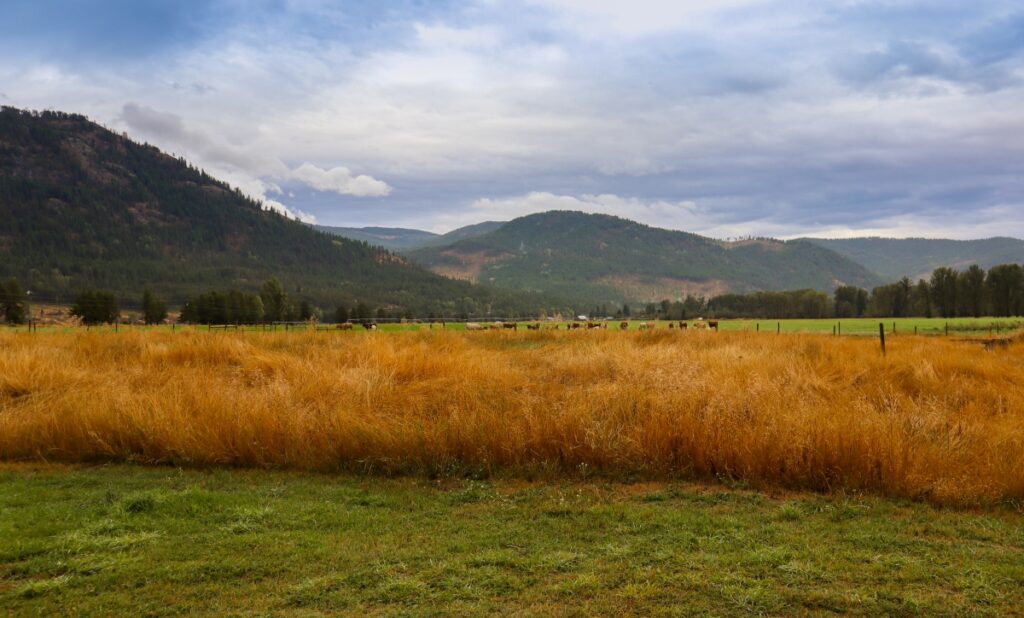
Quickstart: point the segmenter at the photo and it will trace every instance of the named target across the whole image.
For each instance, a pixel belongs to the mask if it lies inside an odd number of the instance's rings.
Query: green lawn
[[[0,613],[15,615],[254,615],[663,614],[772,615],[852,613],[875,615],[1019,615],[1024,604],[1024,514],[1007,511],[959,512],[875,498],[798,495],[775,497],[738,489],[690,484],[615,484],[599,480],[547,482],[398,479],[259,471],[206,471],[120,466],[77,468],[0,464]]]

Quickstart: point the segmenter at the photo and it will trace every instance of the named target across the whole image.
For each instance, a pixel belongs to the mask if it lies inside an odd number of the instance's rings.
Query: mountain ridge
[[[39,298],[47,296],[68,300],[83,289],[108,289],[123,298],[138,298],[145,287],[175,302],[196,293],[233,288],[253,292],[268,278],[277,277],[295,299],[306,299],[328,306],[360,302],[423,314],[485,314],[493,310],[512,313],[550,307],[553,302],[535,295],[514,294],[440,277],[408,262],[406,258],[366,244],[325,234],[268,209],[237,190],[179,159],[98,125],[82,115],[57,112],[31,112],[3,106],[0,115],[0,278],[16,277]]]
[[[501,221],[484,221],[457,228],[443,234],[439,234],[414,228],[379,227],[374,226],[360,227],[344,227],[320,225],[313,225],[316,229],[331,234],[355,240],[359,240],[394,251],[406,251],[429,247],[441,246],[461,240],[475,237],[495,230],[507,222]]]
[[[830,290],[837,285],[846,284],[870,287],[881,282],[877,276],[839,254],[806,242],[753,239],[735,242],[721,241],[686,232],[656,228],[616,216],[568,211],[550,211],[517,218],[491,232],[444,246],[408,251],[408,257],[438,273],[505,288],[545,292],[570,289],[588,300],[604,302],[630,302],[676,298],[691,294],[708,296],[726,292],[808,288]]]
[[[999,264],[1024,262],[1024,240],[1000,236],[982,239],[961,240],[926,238],[888,238],[875,236],[838,239],[806,238],[802,239],[837,252],[861,264],[890,281],[894,281],[906,276],[912,279],[927,278],[934,269],[941,267],[963,268],[975,264],[987,269]]]

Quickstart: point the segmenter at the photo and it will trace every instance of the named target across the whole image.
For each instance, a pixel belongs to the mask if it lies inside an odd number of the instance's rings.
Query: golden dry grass
[[[282,467],[317,470],[351,469],[436,474],[505,471],[515,474],[596,472],[635,477],[727,477],[756,485],[818,490],[866,491],[951,504],[1019,503],[1024,497],[1024,343],[989,352],[979,346],[936,339],[894,337],[884,358],[874,340],[800,335],[541,331],[532,333],[224,334],[151,332],[0,335],[0,460],[131,461]]]

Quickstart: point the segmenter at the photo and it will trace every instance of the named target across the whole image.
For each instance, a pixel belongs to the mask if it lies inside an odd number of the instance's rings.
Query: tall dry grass
[[[1024,500],[1024,344],[992,352],[969,344],[913,337],[891,337],[886,358],[873,340],[816,336],[649,332],[552,333],[254,334],[157,333],[0,335],[0,460],[131,461],[435,473],[507,470],[517,473],[590,471],[650,477],[726,477],[763,485],[819,490],[861,490],[961,505]]]

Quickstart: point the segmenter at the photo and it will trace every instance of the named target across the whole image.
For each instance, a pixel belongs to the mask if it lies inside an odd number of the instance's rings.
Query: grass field
[[[880,318],[824,319],[744,320],[719,320],[721,331],[743,331],[769,333],[805,333],[877,336],[879,324],[883,324],[887,334],[903,334],[965,336],[999,336],[1024,331],[1024,318],[984,318]],[[440,330],[441,324],[412,323],[379,323],[379,332],[412,332]],[[223,332],[222,328],[202,326],[174,326],[174,332]],[[122,325],[117,331],[172,331],[169,325],[151,327]],[[37,332],[78,332],[85,327],[44,326],[37,327]],[[351,334],[365,332],[360,326],[347,333],[336,331],[333,325],[319,325],[323,331],[338,334]],[[567,321],[542,320],[543,329],[559,328],[564,329]],[[464,331],[466,327],[463,322],[447,322],[443,330]],[[238,330],[248,332],[267,332],[265,326],[241,326]],[[114,332],[113,326],[98,326],[89,328],[89,332]],[[670,322],[650,320],[656,329],[668,329]],[[638,330],[643,320],[628,320],[628,330]],[[609,330],[618,330],[622,320],[607,320]],[[277,326],[273,332],[284,332],[284,326]],[[305,326],[292,326],[290,330],[302,330]],[[522,322],[519,327],[524,329],[526,322]],[[485,320],[480,320],[481,324],[490,324]],[[687,320],[691,326],[697,321]]]
[[[1019,513],[955,511],[877,498],[764,493],[678,483],[621,484],[602,481],[547,482],[402,479],[273,471],[183,470],[165,467],[104,466],[90,468],[0,464],[0,613],[12,615],[139,616],[192,615],[716,615],[1019,615],[1024,603],[1024,521]]]
[[[1021,504],[1024,488],[1024,342],[991,351],[956,339],[896,336],[884,357],[871,338],[741,333],[662,332],[407,333],[390,336],[329,336],[311,333],[224,334],[148,332],[0,335],[0,460],[117,461],[412,474],[434,477],[509,474],[523,478],[610,477],[741,480],[754,486],[873,493],[950,504]]]

